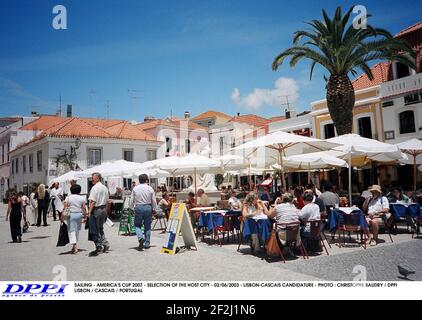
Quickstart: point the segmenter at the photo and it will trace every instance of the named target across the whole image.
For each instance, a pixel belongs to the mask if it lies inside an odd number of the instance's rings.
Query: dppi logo
[[[47,297],[60,296],[64,296],[66,286],[69,284],[63,284],[59,285],[53,284],[8,284],[6,290],[2,294],[3,297],[22,296],[36,296]]]

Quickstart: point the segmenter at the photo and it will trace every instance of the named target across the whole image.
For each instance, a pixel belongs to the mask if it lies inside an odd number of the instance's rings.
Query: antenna
[[[62,104],[61,93],[59,93],[59,114],[60,118],[62,114]]]
[[[110,100],[106,100],[107,104],[106,106],[107,108],[107,120],[109,120],[109,104]]]
[[[290,110],[290,105],[288,97],[292,95],[282,95],[277,97],[281,98],[284,97],[286,98],[286,103],[282,103],[281,106],[287,106],[287,109]]]

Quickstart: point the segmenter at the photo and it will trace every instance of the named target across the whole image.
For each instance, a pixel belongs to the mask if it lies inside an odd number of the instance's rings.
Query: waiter
[[[156,196],[154,191],[152,187],[147,184],[149,180],[147,174],[141,174],[139,177],[140,184],[134,187],[132,191],[131,200],[131,207],[135,213],[135,218],[134,223],[137,236],[139,244],[138,250],[141,251],[144,249],[149,249],[150,247],[151,230],[152,214],[157,210]]]
[[[104,230],[103,226],[107,218],[106,207],[109,197],[109,193],[107,188],[101,182],[101,173],[92,173],[92,180],[93,186],[90,192],[89,199],[90,202],[88,216],[89,214],[89,232],[91,240],[95,242],[96,250],[91,254],[96,255],[100,253],[108,251],[110,247],[108,242],[104,234]]]

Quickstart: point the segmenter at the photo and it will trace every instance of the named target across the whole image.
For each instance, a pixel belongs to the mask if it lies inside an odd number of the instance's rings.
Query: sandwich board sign
[[[161,253],[166,253],[172,255],[176,254],[177,245],[177,241],[179,237],[179,233],[181,232],[183,239],[185,247],[190,249],[191,247],[195,247],[197,250],[197,244],[196,239],[193,228],[191,224],[189,216],[187,211],[186,204],[182,203],[174,203],[172,206],[167,226],[164,245],[161,250]]]
[[[135,234],[134,218],[131,213],[129,209],[125,209],[123,210],[122,211],[119,226],[119,235],[120,233],[129,234]]]

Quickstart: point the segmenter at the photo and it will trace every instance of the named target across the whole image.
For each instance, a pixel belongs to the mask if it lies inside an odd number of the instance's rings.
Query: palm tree
[[[368,24],[365,28],[354,28],[353,24],[349,23],[353,7],[343,16],[341,7],[337,7],[336,11],[332,20],[323,9],[323,21],[313,20],[307,24],[311,26],[311,31],[295,31],[293,41],[293,46],[279,54],[273,61],[272,68],[275,72],[287,57],[291,55],[290,66],[294,67],[301,59],[306,58],[311,60],[310,79],[316,64],[323,66],[330,74],[326,85],[326,96],[329,112],[339,135],[352,132],[353,110],[355,99],[354,90],[348,74],[356,76],[358,67],[372,80],[374,78],[368,63],[375,60],[394,60],[415,69],[414,57],[415,53],[408,43],[403,40],[395,38],[386,30],[372,27]]]

